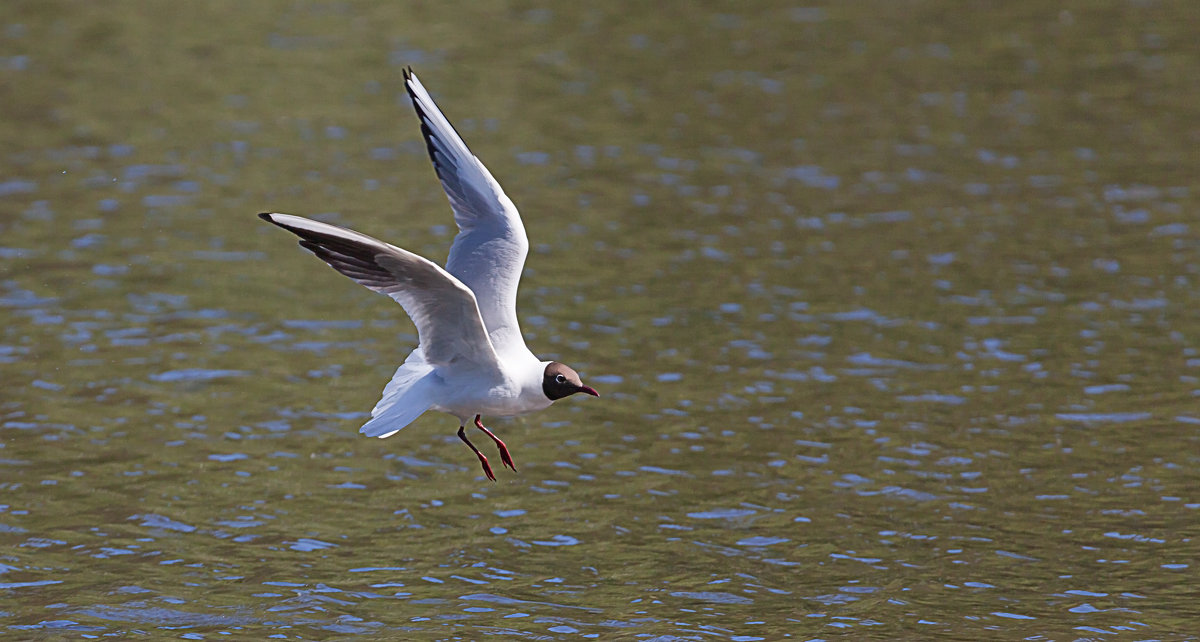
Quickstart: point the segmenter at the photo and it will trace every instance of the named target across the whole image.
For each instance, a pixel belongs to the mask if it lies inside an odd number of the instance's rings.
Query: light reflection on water
[[[780,8],[638,17],[564,7],[413,21],[388,9],[261,3],[238,16],[176,16],[171,12],[7,8],[0,44],[0,72],[24,87],[0,108],[5,174],[0,180],[0,375],[0,588],[4,628],[12,635],[334,638],[339,636],[711,639],[1119,636],[1168,637],[1192,631],[1197,427],[1196,208],[1183,103],[1192,104],[1194,44],[1170,2],[1136,15],[1010,6],[982,25],[936,3],[881,18],[878,7]],[[354,432],[416,334],[393,304],[353,286],[262,229],[253,214],[267,206],[351,225],[441,260],[453,230],[394,72],[413,63],[523,210],[533,244],[520,306],[530,344],[545,357],[569,356],[606,396],[496,423],[521,469],[486,484],[444,417],[428,416],[390,440],[364,440]],[[142,56],[164,34],[174,47]],[[488,40],[469,27],[486,18]]]

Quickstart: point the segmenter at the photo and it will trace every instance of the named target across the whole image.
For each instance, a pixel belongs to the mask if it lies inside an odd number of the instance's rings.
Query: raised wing
[[[450,202],[459,231],[450,249],[446,269],[474,292],[484,324],[497,351],[503,354],[515,349],[526,350],[516,314],[516,294],[528,247],[528,240],[517,209],[484,165],[472,153],[411,70],[404,71],[407,89],[418,115],[431,160]]]
[[[336,270],[372,290],[389,296],[400,304],[416,325],[421,350],[427,363],[435,365],[452,365],[469,362],[486,367],[498,367],[497,356],[485,330],[474,295],[469,288],[434,263],[415,254],[346,228],[287,214],[261,213],[260,217],[301,237],[300,245],[309,250]]]

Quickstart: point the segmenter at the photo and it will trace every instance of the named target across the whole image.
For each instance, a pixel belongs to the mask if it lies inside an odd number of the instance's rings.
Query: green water
[[[643,639],[652,640],[899,639],[1177,639],[1197,635],[1200,427],[1198,162],[1200,54],[1191,2],[1040,2],[953,2],[504,4],[260,2],[164,3],[5,3],[0,14],[0,631],[12,638],[142,637],[170,639]],[[532,245],[519,305],[528,344],[539,355],[573,364],[604,396],[567,399],[534,416],[490,420],[520,467],[488,483],[448,415],[429,414],[387,441],[355,432],[417,335],[399,307],[328,269],[254,214],[266,210],[325,217],[443,262],[454,228],[401,83],[410,64],[522,211]]]

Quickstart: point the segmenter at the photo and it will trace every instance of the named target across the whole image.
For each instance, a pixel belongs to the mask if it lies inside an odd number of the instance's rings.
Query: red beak
[[[589,386],[584,385],[580,387],[579,391],[583,392],[596,397],[600,396],[597,391]]]

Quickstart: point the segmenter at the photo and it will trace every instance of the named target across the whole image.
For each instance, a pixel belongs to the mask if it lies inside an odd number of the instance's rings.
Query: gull
[[[516,416],[548,408],[554,401],[579,393],[600,396],[594,388],[583,384],[577,372],[561,362],[540,360],[526,347],[516,315],[516,295],[529,244],[518,210],[480,160],[470,150],[409,67],[404,72],[405,86],[414,106],[434,169],[447,195],[459,230],[451,245],[445,269],[424,257],[344,227],[284,213],[260,213],[259,217],[299,236],[299,244],[341,273],[375,292],[385,294],[399,303],[418,329],[418,344],[394,374],[360,433],[384,439],[398,432],[428,410],[442,411],[459,419],[458,437],[477,455],[486,476],[494,482],[496,478],[486,456],[469,440],[464,430],[469,419],[496,443],[504,466],[517,470],[506,444],[482,423],[482,415]]]

